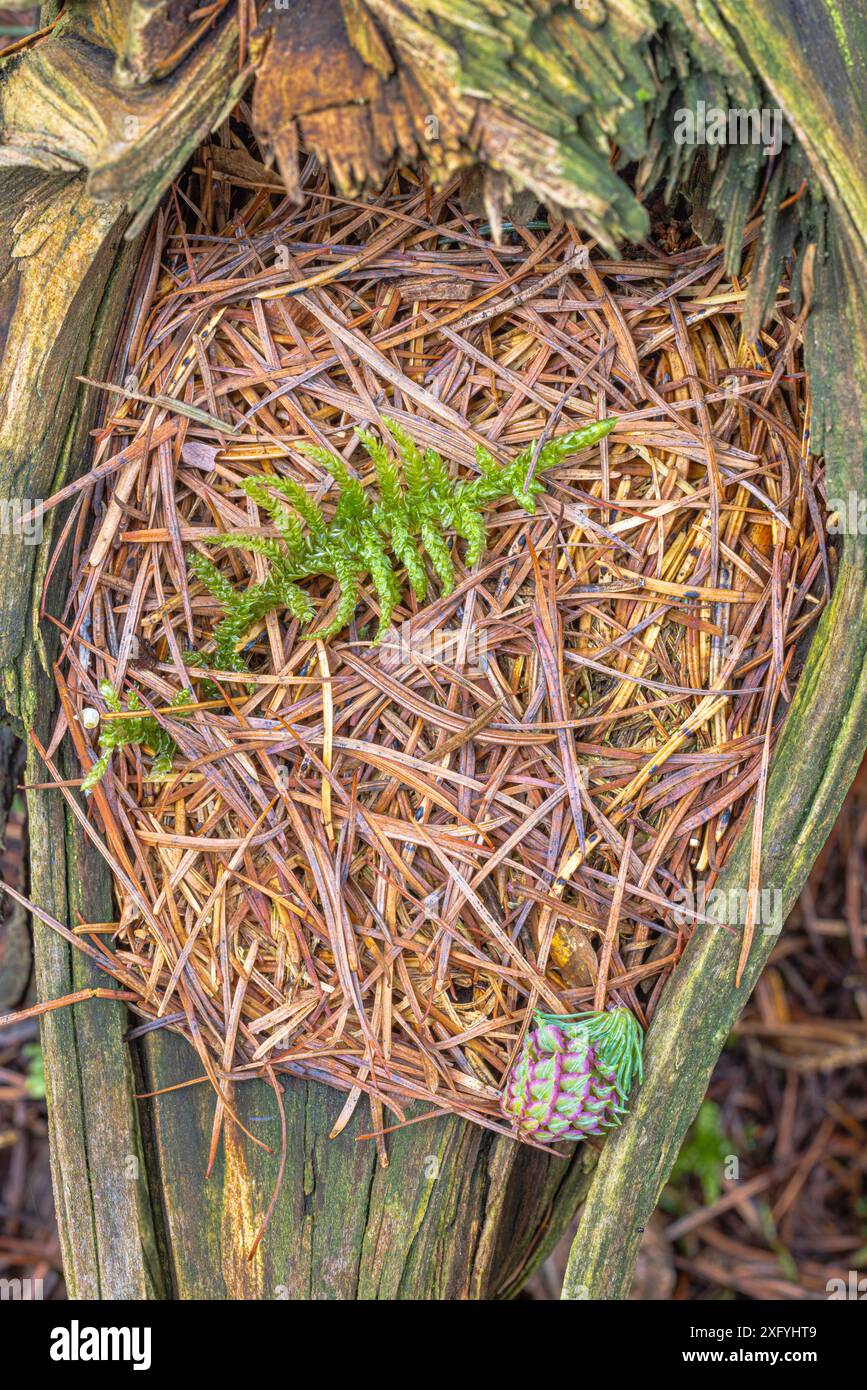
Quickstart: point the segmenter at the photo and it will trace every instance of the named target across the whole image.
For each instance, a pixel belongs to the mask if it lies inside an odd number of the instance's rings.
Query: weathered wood
[[[606,8],[555,3],[543,8],[512,0],[468,6],[461,0],[445,0],[437,6],[396,4],[391,0],[303,0],[265,13],[253,107],[254,120],[266,146],[274,150],[288,189],[298,189],[297,150],[311,151],[329,166],[338,185],[350,193],[379,189],[394,160],[425,159],[434,180],[441,184],[457,171],[481,167],[486,200],[493,223],[512,192],[526,188],[551,207],[575,219],[612,249],[620,237],[638,238],[646,234],[648,217],[630,189],[611,169],[606,135],[618,131],[621,144],[637,152],[641,142],[640,94],[653,86],[647,46],[654,24],[644,4],[626,4],[631,23],[606,23]]]
[[[388,1136],[389,1168],[380,1168],[373,1143],[357,1139],[370,1124],[366,1103],[361,1105],[346,1130],[335,1141],[328,1138],[344,1098],[320,1084],[289,1080],[283,1090],[289,1145],[285,1181],[267,1233],[252,1263],[244,1257],[271,1196],[278,1157],[262,1152],[229,1125],[211,1177],[204,1180],[214,1107],[209,1085],[170,1092],[152,1102],[155,1174],[163,1195],[174,1293],[180,1298],[445,1299],[501,1297],[515,1287],[558,1238],[586,1188],[588,1154],[576,1153],[570,1162],[529,1151],[455,1119],[422,1122]],[[258,1079],[235,1087],[234,1102],[245,1126],[279,1153],[280,1126],[274,1092]],[[172,1086],[198,1072],[187,1044],[174,1038],[152,1038],[145,1049],[148,1086]]]
[[[222,120],[242,93],[248,79],[237,72],[238,31],[234,5],[208,31],[208,37],[158,81],[141,83],[139,68],[146,50],[157,65],[172,43],[173,28],[150,28],[139,11],[118,0],[71,0],[48,37],[0,64],[0,166],[86,174],[89,193],[103,202],[122,201],[134,216],[132,232],[141,231],[171,179],[177,175],[203,138]]]
[[[122,1039],[129,1018],[120,1006],[101,1004],[48,1015],[43,1024],[56,1196],[69,1288],[83,1297],[507,1297],[555,1239],[586,1188],[594,1151],[579,1149],[569,1163],[530,1152],[454,1121],[426,1121],[389,1137],[390,1168],[379,1170],[371,1144],[355,1141],[366,1123],[364,1106],[338,1141],[326,1140],[342,1100],[323,1088],[289,1080],[284,1088],[290,1150],[285,1183],[265,1242],[252,1263],[244,1257],[269,1197],[277,1161],[229,1129],[211,1178],[204,1180],[213,1101],[205,1086],[188,1086],[139,1105],[133,1093],[195,1078],[196,1058],[173,1036],[152,1035],[129,1051]],[[78,371],[100,378],[109,359],[136,252],[120,243],[132,209],[140,226],[170,179],[237,90],[237,35],[233,12],[182,61],[169,63],[178,29],[148,24],[144,7],[71,3],[50,40],[7,65],[0,78],[0,121],[2,172],[0,319],[9,344],[0,379],[0,483],[6,495],[43,496],[84,464],[93,404],[74,383]],[[574,5],[528,6],[509,0],[508,23],[537,25],[525,89],[514,65],[531,46],[495,24],[488,45],[466,40],[466,6],[442,6],[441,44],[452,45],[454,90],[493,74],[490,118],[509,97],[519,104],[476,151],[483,161],[596,225],[606,240],[631,227],[632,196],[583,145],[571,163],[560,151],[562,129],[610,135],[649,171],[671,168],[656,131],[645,148],[640,67],[662,21],[711,56],[730,90],[749,96],[761,86],[731,32],[739,27],[812,156],[838,222],[829,274],[819,267],[815,311],[808,324],[815,432],[828,451],[834,483],[864,486],[864,382],[856,351],[836,352],[841,325],[864,362],[863,266],[853,251],[853,229],[863,229],[863,127],[847,94],[866,42],[847,30],[851,17],[828,5],[822,32],[838,56],[804,50],[793,78],[786,63],[799,43],[786,6],[720,0],[716,8],[684,0],[652,10],[638,0],[581,9],[586,41],[571,54],[574,74],[563,79],[563,36],[572,31]],[[620,1296],[628,1284],[642,1217],[650,1211],[728,1028],[760,966],[767,942],[758,937],[743,990],[732,996],[733,947],[720,931],[697,935],[658,1015],[649,1044],[648,1078],[626,1127],[606,1145],[569,1275],[571,1295]],[[775,767],[768,810],[768,871],[791,898],[828,829],[863,741],[864,559],[850,544],[832,608],[823,620]],[[34,726],[45,739],[51,727],[50,636],[34,627],[34,599],[42,584],[36,558],[17,544],[0,551],[0,649],[5,707],[22,732]],[[65,921],[108,917],[107,881],[54,795],[30,792],[33,891],[43,908]],[[364,12],[397,29],[407,64],[413,51],[412,6],[345,0],[340,9],[346,35],[376,71],[375,41],[364,37]],[[89,981],[91,969],[45,928],[36,931],[39,990],[46,999]],[[276,1098],[261,1082],[236,1087],[235,1101],[246,1126],[277,1147]],[[552,129],[534,125],[533,82],[557,86]],[[747,842],[742,841],[727,873],[739,883]],[[565,23],[552,52],[543,26]],[[430,27],[430,7],[419,5],[416,24]],[[267,124],[280,132],[278,96]],[[571,180],[582,199],[560,196]],[[31,756],[30,780],[43,774]]]
[[[81,372],[102,373],[111,357],[138,247],[121,239],[128,220],[120,205],[95,205],[78,179],[15,170],[6,174],[0,228],[2,315],[7,348],[0,377],[0,490],[5,498],[39,499],[85,462],[95,402],[85,402],[74,377]],[[74,1295],[98,1297],[109,1287],[123,1297],[144,1297],[158,1288],[129,1057],[122,1042],[126,1014],[118,1008],[99,1015],[78,1009],[47,1015],[42,1025],[54,1182],[67,1282]],[[48,546],[27,545],[21,536],[6,534],[0,552],[0,643],[5,711],[24,736],[33,727],[46,740],[50,733],[54,694],[49,665],[50,630],[39,633],[34,619]],[[28,793],[32,892],[42,907],[61,919],[105,920],[111,913],[111,893],[106,873],[69,822],[56,796],[35,790]],[[38,930],[35,943],[36,978],[40,998],[51,998],[93,982],[93,968],[48,930]],[[44,771],[31,751],[27,781],[43,781]]]

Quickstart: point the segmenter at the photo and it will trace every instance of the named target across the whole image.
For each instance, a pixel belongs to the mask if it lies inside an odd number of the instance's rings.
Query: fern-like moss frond
[[[137,717],[104,721],[99,738],[100,757],[92,764],[82,782],[82,790],[89,793],[104,776],[110,764],[112,755],[117,749],[130,745],[142,746],[150,749],[154,755],[151,768],[150,780],[162,780],[170,775],[177,744],[153,715],[143,713]],[[107,679],[100,682],[100,693],[109,711],[118,714],[124,711],[117,691]],[[195,698],[191,689],[184,689],[175,696],[171,704],[180,711]],[[127,714],[135,714],[143,708],[139,697],[133,690],[127,701]]]
[[[299,482],[268,473],[246,479],[242,487],[272,521],[281,540],[238,532],[206,538],[205,544],[262,554],[271,565],[267,579],[238,593],[208,557],[196,551],[189,559],[194,574],[227,611],[213,633],[216,650],[210,662],[227,670],[244,669],[239,652],[270,610],[283,607],[304,623],[313,620],[313,606],[299,583],[320,574],[337,580],[340,595],[331,622],[311,637],[332,637],[352,620],[364,577],[370,576],[381,613],[374,641],[382,639],[401,596],[392,558],[402,567],[418,600],[427,598],[428,582],[425,554],[444,594],[451,592],[455,581],[454,560],[445,532],[452,531],[466,544],[465,563],[472,568],[481,559],[487,542],[483,508],[509,494],[530,515],[544,486],[537,475],[608,434],[616,421],[610,417],[537,446],[533,441],[510,463],[500,466],[485,447],[477,448],[478,477],[455,482],[442,458],[431,448],[423,453],[402,426],[388,417],[382,417],[401,459],[392,461],[385,441],[363,429],[356,432],[372,463],[379,489],[376,501],[339,455],[311,444],[302,450],[326,469],[338,487],[338,498],[331,522]]]

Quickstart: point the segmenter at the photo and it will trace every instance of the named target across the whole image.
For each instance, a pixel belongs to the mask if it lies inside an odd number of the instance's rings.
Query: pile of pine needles
[[[463,210],[456,183],[437,193],[405,169],[370,203],[336,196],[313,158],[303,168],[304,204],[294,205],[233,125],[231,138],[204,147],[151,226],[113,363],[91,471],[44,505],[73,498],[48,574],[71,574],[57,675],[63,713],[44,757],[48,773],[100,847],[115,880],[119,920],[58,928],[114,977],[145,1029],[171,1027],[190,1040],[217,1095],[214,1146],[232,1106],[232,1083],[253,1075],[315,1078],[347,1093],[336,1135],[366,1092],[382,1161],[387,1128],[420,1114],[454,1113],[506,1134],[497,1097],[534,1007],[563,1012],[623,1002],[646,1024],[701,914],[699,888],[709,889],[763,786],[806,637],[832,587],[821,524],[822,463],[809,453],[809,402],[801,364],[802,324],[783,284],[760,340],[744,342],[738,326],[762,220],[747,223],[742,280],[725,277],[722,251],[674,233],[609,260],[568,225],[534,219],[493,228]],[[246,644],[244,673],[205,666],[220,606],[192,575],[188,554],[211,535],[271,528],[241,484],[266,470],[298,480],[329,516],[337,495],[330,475],[301,445],[331,449],[371,484],[356,426],[384,433],[384,414],[448,462],[454,478],[473,478],[478,442],[505,464],[529,444],[616,415],[613,434],[549,472],[532,519],[506,498],[488,511],[488,552],[471,572],[454,543],[455,590],[421,606],[406,582],[394,617],[401,641],[375,647],[376,595],[365,585],[352,623],[328,642],[310,640],[297,617],[273,611]],[[120,748],[86,801],[56,766],[57,747],[68,733],[85,772],[98,756],[96,720],[123,719],[132,693],[178,746],[168,776],[153,781],[148,748]],[[207,548],[231,584],[239,589],[264,578],[262,556]],[[319,619],[333,613],[338,588],[325,577],[306,586]],[[121,698],[113,712],[99,693],[107,679]]]

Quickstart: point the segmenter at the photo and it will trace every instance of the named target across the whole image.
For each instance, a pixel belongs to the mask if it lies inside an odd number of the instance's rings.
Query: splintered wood
[[[67,799],[82,805],[55,759],[62,735],[68,733],[85,770],[98,754],[92,715],[121,719],[132,691],[177,741],[171,775],[152,780],[148,748],[126,747],[88,802],[87,822],[113,871],[120,917],[112,924],[79,924],[75,937],[132,996],[142,1018],[187,1036],[201,1059],[201,1072],[219,1092],[214,1138],[231,1111],[232,1081],[256,1074],[318,1079],[348,1094],[336,1133],[366,1092],[381,1152],[383,1132],[419,1113],[454,1113],[509,1133],[496,1104],[507,1069],[535,1007],[562,1012],[625,1002],[646,1023],[695,926],[708,917],[705,897],[752,807],[761,805],[769,760],[797,675],[799,644],[823,608],[832,578],[821,532],[822,464],[810,454],[800,326],[784,285],[759,341],[742,340],[739,324],[760,222],[748,224],[742,280],[725,278],[721,249],[690,242],[665,253],[654,240],[610,259],[540,212],[525,225],[505,224],[497,246],[488,226],[462,210],[456,184],[434,194],[409,171],[396,172],[379,199],[364,204],[333,193],[320,164],[301,161],[302,204],[286,199],[233,124],[232,145],[204,148],[151,227],[106,394],[91,473],[62,493],[74,506],[60,537],[72,578],[69,600],[60,620],[63,717],[45,759]],[[368,584],[352,623],[328,645],[311,641],[297,621],[278,611],[246,637],[247,674],[204,672],[219,605],[190,576],[186,554],[206,536],[264,524],[242,480],[264,470],[295,478],[332,510],[336,492],[326,471],[298,450],[303,441],[330,447],[369,483],[356,425],[382,429],[383,413],[436,449],[457,477],[473,476],[477,442],[505,463],[530,442],[616,415],[613,433],[545,476],[546,489],[532,519],[507,500],[489,509],[489,549],[476,570],[452,547],[459,582],[450,595],[420,607],[404,582],[393,641],[374,647],[375,595]],[[237,589],[264,578],[264,559],[208,549]],[[320,618],[333,611],[337,587],[326,577],[306,585]],[[747,936],[756,927],[757,860],[751,907],[719,927]],[[98,682],[108,679],[121,696],[121,714],[108,712]],[[186,686],[197,696],[183,718],[170,705]]]

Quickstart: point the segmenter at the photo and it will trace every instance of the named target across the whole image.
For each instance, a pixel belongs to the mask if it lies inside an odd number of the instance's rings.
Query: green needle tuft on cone
[[[525,1135],[543,1143],[562,1139],[579,1140],[620,1124],[632,1085],[643,1076],[641,1029],[629,1009],[618,1006],[602,1012],[592,1011],[571,1015],[534,1014],[535,1027],[527,1031],[521,1052],[508,1077],[501,1098],[502,1113]]]

